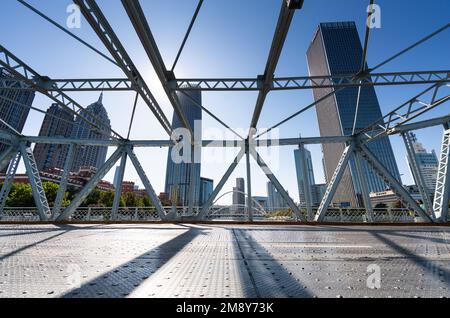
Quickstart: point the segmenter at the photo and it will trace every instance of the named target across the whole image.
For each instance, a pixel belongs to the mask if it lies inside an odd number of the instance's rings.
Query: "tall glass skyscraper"
[[[299,149],[294,149],[294,155],[296,170],[298,187],[300,204],[302,205],[306,204],[305,194],[303,182],[303,178],[302,167],[300,159],[300,155],[301,153]],[[310,192],[315,184],[315,180],[312,162],[311,152],[305,148],[306,168],[306,175],[308,179],[309,183],[311,187]]]
[[[3,89],[0,85],[0,118],[17,131],[22,132],[26,120],[33,102],[35,95],[34,91]],[[11,74],[6,70],[0,67],[0,77],[5,78],[10,78]],[[0,144],[0,153],[1,153],[8,148],[5,144]],[[0,123],[0,128],[9,131],[9,128],[2,123]]]
[[[307,59],[310,76],[329,75],[352,75],[360,71],[362,56],[362,45],[354,22],[335,22],[333,23],[321,23],[314,36],[307,53]],[[357,87],[343,89],[316,105],[316,109],[321,136],[330,136],[351,135],[354,120],[358,91]],[[334,197],[333,203],[340,205],[349,205],[356,206],[361,205],[360,192],[360,186],[356,177],[354,163],[351,158],[349,165],[344,174]],[[382,117],[382,114],[375,91],[373,87],[362,87],[356,130],[357,131],[373,123]],[[391,145],[389,139],[385,137],[369,143],[368,147],[393,175],[400,181],[400,176]],[[322,146],[327,180],[332,176],[346,145],[340,144],[325,144]],[[385,190],[385,184],[372,170],[366,163],[362,162],[363,168],[370,192],[377,192]],[[333,88],[318,88],[313,90],[314,99],[318,100],[333,91]]]
[[[201,184],[200,179],[201,167],[200,163],[176,163],[172,160],[171,153],[172,148],[169,148],[167,163],[166,173],[165,192],[168,193],[172,202],[178,205],[187,206],[189,202],[189,190],[191,175],[191,165],[193,164],[194,176],[194,185],[193,189],[194,193],[194,205],[199,205],[200,201],[200,188]],[[177,93],[182,109],[186,115],[188,122],[194,131],[195,121],[202,121],[202,110],[192,101],[194,100],[201,105],[202,101],[201,91],[193,91],[191,92],[187,92],[188,96],[182,93]],[[182,128],[183,126],[175,112],[173,115],[172,126],[173,129]],[[197,155],[201,157],[201,153],[197,151]]]
[[[73,114],[71,112],[55,103],[50,106],[46,113],[38,136],[65,137],[70,137],[72,133],[74,118]],[[36,144],[34,151],[35,160],[39,171],[43,171],[55,168],[63,169],[66,159],[69,147],[68,145],[46,144]]]
[[[106,146],[82,146],[77,148],[77,153],[72,167],[72,171],[77,171],[82,167],[93,167],[100,168],[105,163],[108,149]],[[101,133],[95,130],[93,130],[91,126],[79,117],[78,116],[75,120],[72,132],[72,138],[85,139],[106,139],[110,138],[110,134],[105,133]],[[101,94],[98,101],[88,106],[85,111],[80,111],[83,116],[93,122],[94,118],[86,112],[88,112],[94,115],[99,119],[94,122],[102,121],[107,127],[111,127],[109,118],[106,110],[102,102],[103,94]]]

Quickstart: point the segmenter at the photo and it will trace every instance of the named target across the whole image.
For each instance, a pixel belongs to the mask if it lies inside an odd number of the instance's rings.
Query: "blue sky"
[[[281,1],[277,0],[206,0],[175,71],[177,77],[255,77],[263,72],[278,16]],[[124,77],[118,68],[75,41],[14,0],[2,0],[0,6],[2,13],[0,43],[42,74],[55,78]],[[382,28],[372,30],[368,54],[368,66],[375,65],[450,21],[450,0],[417,1],[399,0],[377,0],[381,8]],[[294,76],[307,75],[306,52],[318,23],[334,21],[355,21],[362,39],[365,25],[367,0],[306,0],[303,8],[296,13],[276,72],[276,76]],[[170,68],[196,6],[197,0],[140,0],[167,67]],[[168,118],[172,119],[172,109],[119,0],[99,0],[99,4],[152,90]],[[449,69],[450,30],[446,30],[435,38],[379,69],[380,72]],[[253,92],[203,93],[203,104],[234,128],[246,130],[250,122],[257,94]],[[312,101],[312,92],[308,90],[283,92],[272,92],[268,97],[259,124],[260,129],[269,127]],[[114,128],[123,135],[127,133],[134,93],[107,93],[103,99]],[[136,150],[157,192],[163,191],[167,150],[166,149]],[[167,136],[142,101],[138,106],[131,139],[162,139]],[[425,88],[421,85],[376,88],[383,113],[388,112]],[[285,147],[279,151],[280,162],[273,167],[278,178],[294,198],[298,200],[293,153],[294,147]],[[280,127],[280,137],[315,136],[319,134],[315,110],[313,109]],[[67,18],[66,8],[72,2],[67,0],[29,0],[29,2],[63,25]],[[401,138],[396,136],[391,139],[404,183],[413,183],[405,159],[405,151]],[[417,135],[427,148],[439,152],[442,129],[437,127],[419,131]],[[228,166],[227,163],[203,163],[202,175],[218,181]],[[102,51],[106,51],[86,22],[82,19],[82,26],[75,33]],[[266,178],[255,164],[253,165],[253,195],[265,195]],[[38,133],[44,115],[31,112],[23,134],[34,135]],[[320,146],[311,146],[317,183],[323,181]],[[74,93],[70,96],[86,106],[98,99],[98,93]],[[204,136],[219,125],[204,113]],[[231,190],[234,178],[245,175],[243,161],[223,190]],[[50,105],[49,99],[38,95],[33,106],[46,110]],[[449,113],[447,104],[423,117],[430,118]],[[126,180],[138,181],[137,173],[129,166],[126,173]],[[217,155],[208,150],[202,153],[205,160]],[[114,170],[105,178],[112,181]]]

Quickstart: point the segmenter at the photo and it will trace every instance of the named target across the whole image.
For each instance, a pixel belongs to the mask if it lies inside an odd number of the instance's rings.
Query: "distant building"
[[[422,144],[417,141],[417,137],[414,133],[410,133],[410,137],[412,141],[414,150],[423,178],[429,194],[433,194],[436,187],[436,183],[438,170],[439,166],[439,161],[437,156],[434,150],[429,152],[424,148]],[[414,177],[411,168],[411,163],[409,158],[407,155],[407,161],[409,165],[412,177]]]
[[[80,169],[80,167],[87,166],[95,167],[98,169],[105,163],[108,149],[108,146],[91,146],[86,145],[77,147],[77,153],[72,167],[72,171],[76,171]],[[79,117],[76,117],[72,133],[72,138],[83,139],[106,139],[110,138],[110,134],[99,132],[95,130],[86,122]],[[102,102],[103,94],[101,94],[98,101],[88,106],[85,111],[81,111],[82,116],[94,122],[100,121],[107,127],[111,127],[109,118],[106,110]],[[96,116],[100,120],[95,120],[88,112]]]
[[[179,205],[188,206],[189,202],[189,190],[191,178],[191,165],[194,164],[194,189],[194,205],[199,205],[200,195],[200,187],[201,163],[176,163],[172,160],[171,153],[172,148],[169,148],[166,171],[165,192],[169,194],[171,201]],[[202,121],[202,111],[191,99],[191,98],[201,105],[202,101],[201,91],[192,91],[187,93],[189,97],[181,93],[176,92],[182,108],[192,129],[194,129],[195,121]],[[182,122],[174,112],[172,123],[172,129],[183,128]]]
[[[130,181],[123,181],[121,187],[122,194],[130,193],[134,193],[137,190],[134,182]]]
[[[202,177],[200,179],[200,206],[204,206],[202,205],[208,200],[212,193],[214,189],[214,180]]]
[[[2,88],[2,84],[0,81],[0,118],[17,131],[22,132],[25,122],[27,118],[35,96],[34,92],[30,90],[15,90]],[[8,83],[7,78],[11,78],[13,76],[6,70],[0,67],[0,77],[5,78],[5,82]],[[7,149],[7,145],[3,144],[0,144],[0,154]],[[0,128],[10,132],[8,127],[2,123],[0,123]],[[22,84],[17,84],[17,88],[22,87]]]
[[[310,76],[335,75],[353,75],[360,71],[362,58],[362,45],[354,22],[334,22],[332,23],[320,23],[307,52],[307,59]],[[350,87],[337,92],[330,98],[325,99],[317,103],[316,108],[321,136],[333,136],[352,135],[358,92],[358,87]],[[356,177],[354,161],[350,159],[348,167],[345,171],[333,199],[334,205],[347,206],[362,206],[360,185]],[[358,115],[355,127],[357,131],[370,125],[383,118],[374,87],[368,86],[361,89],[360,101]],[[367,145],[371,151],[397,180],[401,181],[400,176],[391,145],[388,136],[376,139]],[[329,182],[338,164],[345,145],[332,143],[322,145],[327,182]],[[385,183],[363,160],[362,165],[369,192],[377,192],[385,190]],[[314,88],[313,94],[316,101],[333,92],[334,88]]]
[[[159,200],[160,200],[162,205],[165,206],[169,206],[170,204],[170,197],[168,193],[162,192],[159,196]]]
[[[299,149],[295,149],[294,152],[295,165],[296,169],[297,180],[299,195],[300,205],[305,205],[306,203],[305,193],[304,189],[302,167],[300,157],[301,153]],[[305,148],[304,150],[305,152],[306,166],[307,170],[306,175],[308,179],[309,183],[311,187],[310,191],[312,192],[312,188],[315,184],[315,181],[312,161],[311,152]]]
[[[370,200],[373,207],[375,207],[378,205],[385,205],[391,207],[396,204],[399,200],[398,196],[397,196],[393,190],[388,189],[384,191],[378,192],[373,192],[369,194]],[[404,187],[411,196],[416,202],[423,201],[419,190],[416,185],[409,185]]]
[[[232,206],[235,211],[240,210],[238,211],[243,211],[245,208],[246,203],[245,200],[245,182],[244,178],[236,178],[236,185],[233,189],[232,202],[233,206]]]
[[[276,189],[272,182],[268,182],[267,185],[267,207],[269,211],[271,211],[279,209],[283,209],[288,207],[287,203],[284,200],[281,195]]]
[[[317,207],[321,205],[320,204],[322,200],[327,188],[327,184],[314,184],[312,187],[312,205]]]
[[[258,210],[263,210],[260,212],[267,211],[268,207],[268,197],[262,196],[254,196],[253,199],[253,204],[255,209]]]
[[[50,106],[47,111],[42,124],[39,134],[39,136],[54,137],[59,137],[66,138],[71,136],[74,122],[74,117],[72,113],[66,109],[55,103]],[[46,171],[55,168],[63,169],[68,153],[69,145],[53,144],[43,144],[36,144],[34,151],[34,155],[36,162],[39,171]]]

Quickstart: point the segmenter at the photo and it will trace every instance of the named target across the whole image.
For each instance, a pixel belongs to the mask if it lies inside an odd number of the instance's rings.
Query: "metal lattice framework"
[[[448,221],[448,206],[450,187],[449,151],[450,133],[448,126],[450,115],[421,121],[412,121],[427,112],[448,102],[450,70],[376,73],[377,69],[448,29],[449,23],[371,68],[367,68],[366,58],[369,40],[370,26],[366,26],[361,67],[358,73],[328,76],[275,77],[276,68],[294,15],[302,8],[303,0],[281,0],[279,17],[263,74],[252,78],[177,79],[173,72],[204,1],[200,0],[171,70],[166,67],[141,6],[138,0],[121,0],[123,6],[175,112],[185,128],[192,131],[176,92],[198,91],[257,91],[258,95],[249,129],[249,135],[245,138],[241,137],[237,140],[206,140],[192,147],[231,147],[241,149],[205,203],[195,213],[193,205],[193,190],[189,194],[189,217],[198,220],[205,219],[226,182],[245,155],[247,170],[247,215],[249,220],[253,221],[253,206],[251,188],[250,158],[253,158],[287,203],[295,218],[301,221],[324,221],[339,183],[351,157],[355,163],[357,177],[361,186],[362,198],[368,221],[375,221],[375,212],[371,205],[364,174],[361,165],[364,160],[398,196],[413,215],[425,222]],[[169,122],[150,89],[100,8],[94,0],[74,0],[84,17],[110,54],[105,55],[23,0],[17,0],[21,4],[120,68],[124,72],[125,78],[79,79],[52,79],[40,74],[0,44],[0,65],[12,75],[0,79],[0,90],[30,90],[39,92],[87,123],[95,130],[112,137],[103,139],[90,140],[56,137],[25,136],[12,129],[0,129],[0,139],[10,147],[0,155],[0,169],[7,168],[6,178],[0,193],[0,218],[3,212],[20,157],[24,160],[26,171],[30,181],[40,220],[69,221],[80,205],[115,164],[120,161],[118,177],[122,182],[128,158],[136,170],[155,208],[158,217],[163,220],[177,220],[177,211],[166,211],[162,204],[133,149],[141,147],[173,147],[177,141],[167,140],[130,140],[121,136],[67,95],[66,92],[98,91],[135,91],[136,95],[133,111],[133,118],[138,98],[142,99],[169,136],[174,132]],[[413,84],[432,84],[429,88],[405,102],[369,126],[359,131],[354,127],[352,135],[268,140],[260,139],[264,134],[294,118],[340,91],[350,87],[357,87],[359,91],[356,107],[355,124],[358,113],[361,87],[376,86],[409,85]],[[295,203],[259,154],[256,148],[261,147],[299,145],[302,170],[306,171],[304,144],[336,143],[345,145],[345,149],[330,181],[322,201],[317,211],[313,211],[310,188],[307,177],[303,176],[307,211],[302,211]],[[378,138],[392,135],[402,135],[413,166],[414,176],[424,199],[424,209],[419,205],[388,170],[370,151],[367,144]],[[408,136],[407,132],[439,125],[445,127],[437,183],[433,204],[424,189],[423,178]],[[266,98],[271,91],[313,89],[317,88],[332,88],[332,92],[255,136],[259,120]],[[81,145],[116,147],[115,151],[66,208],[62,209],[62,200],[68,184],[69,171],[77,151]],[[61,144],[70,145],[54,207],[50,210],[30,145],[34,143]],[[112,220],[117,219],[121,187],[117,187],[111,215]],[[233,130],[203,105],[198,106],[229,130]]]

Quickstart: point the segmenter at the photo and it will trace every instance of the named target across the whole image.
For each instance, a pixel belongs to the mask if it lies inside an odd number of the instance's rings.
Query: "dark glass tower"
[[[60,137],[70,137],[72,133],[74,117],[72,113],[56,104],[52,104],[47,111],[42,124],[39,134],[39,136]],[[69,147],[68,145],[46,144],[36,144],[34,151],[35,160],[39,171],[43,171],[55,168],[63,169]]]
[[[108,149],[108,146],[82,146],[77,148],[76,156],[71,170],[77,172],[81,167],[93,167],[100,168],[105,163]],[[85,139],[109,139],[111,134],[101,133],[95,130],[78,116],[75,120],[72,132],[72,138]],[[111,127],[109,118],[106,110],[102,103],[103,94],[101,94],[98,101],[88,106],[85,111],[81,111],[81,114],[92,122],[103,122],[107,127]],[[87,112],[94,115],[98,120],[94,119]]]
[[[26,120],[33,102],[35,94],[33,91],[23,90],[2,89],[0,85],[0,118],[17,131],[22,132]],[[6,70],[0,67],[0,77],[7,79],[11,77],[11,74]],[[0,144],[0,153],[1,153],[8,148],[5,144]],[[0,123],[0,128],[9,131],[9,128],[2,123]],[[17,84],[19,89],[20,84]]]
[[[189,188],[191,176],[191,167],[192,163],[176,163],[172,160],[171,153],[172,148],[169,148],[167,163],[166,173],[165,192],[169,194],[171,200],[178,205],[187,206],[189,202]],[[186,115],[188,122],[194,131],[195,121],[202,121],[202,110],[192,101],[194,100],[201,105],[202,101],[201,91],[186,92],[189,96],[189,97],[182,93],[177,93],[182,109]],[[201,167],[201,163],[194,163],[194,205],[198,206],[200,202],[200,188],[201,184],[200,179]],[[172,123],[172,129],[182,128],[183,126],[178,116],[174,112]],[[197,152],[199,158],[201,154]]]
[[[362,45],[354,22],[337,22],[333,23],[321,23],[316,32],[307,53],[309,72],[311,76],[328,75],[352,75],[360,71],[362,56]],[[357,87],[345,89],[317,104],[316,109],[321,136],[330,136],[351,135],[354,120],[358,91]],[[359,184],[355,174],[354,161],[350,160],[349,168],[346,169],[333,201],[335,204],[356,206],[361,205]],[[382,115],[374,87],[362,87],[361,96],[356,127],[356,131],[362,129],[380,119]],[[368,144],[369,148],[394,176],[400,181],[400,176],[391,145],[389,140],[386,136]],[[324,144],[322,147],[327,178],[332,176],[345,146],[341,144]],[[363,168],[370,192],[376,192],[385,190],[385,183],[363,162]],[[313,90],[314,99],[318,100],[333,91],[333,88],[318,88]]]

